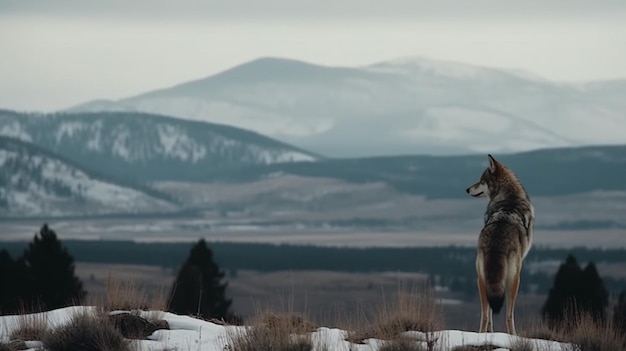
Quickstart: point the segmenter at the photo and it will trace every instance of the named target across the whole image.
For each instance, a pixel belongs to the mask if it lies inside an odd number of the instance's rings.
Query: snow
[[[15,121],[5,125],[0,128],[0,135],[4,136],[11,137],[22,140],[22,141],[31,142],[32,138],[21,123]]]
[[[12,174],[5,184],[0,185],[0,189],[8,202],[11,215],[30,216],[43,214],[52,216],[72,214],[98,214],[127,212],[132,213],[150,211],[166,211],[172,209],[172,205],[162,200],[154,198],[139,191],[121,186],[101,180],[92,178],[84,172],[60,161],[37,155],[27,157],[19,152],[0,150],[0,165],[4,165],[9,160],[13,159],[28,165],[40,172],[41,179],[35,180],[32,175],[25,171]],[[60,185],[72,191],[66,196],[61,196],[43,185],[44,183]],[[26,189],[16,185],[20,182],[27,183]]]
[[[312,156],[299,152],[278,150],[276,151],[271,151],[258,148],[256,155],[260,161],[266,164],[280,163],[283,162],[291,162],[304,161],[311,162],[317,160]]]
[[[296,114],[289,112],[277,112],[271,108],[265,108],[259,109],[256,105],[250,106],[245,102],[230,101],[196,97],[183,97],[174,96],[168,97],[139,99],[135,102],[138,110],[146,112],[178,117],[227,125],[255,131],[264,135],[286,135],[304,137],[325,132],[333,127],[333,121],[329,118],[301,118]],[[252,93],[246,93],[246,97],[252,95]],[[266,88],[271,90],[271,86]]]
[[[163,148],[163,152],[165,156],[176,158],[186,161],[189,159],[194,163],[204,158],[207,153],[205,148],[201,145],[197,143],[192,139],[182,130],[172,125],[162,124],[157,125],[160,142]]]
[[[112,149],[114,154],[118,155],[126,160],[138,159],[138,157],[130,157],[132,156],[128,146],[130,137],[130,132],[126,129],[122,127],[118,127],[113,135],[115,135],[115,137]]]
[[[508,113],[495,110],[487,110],[461,106],[440,106],[425,109],[421,118],[414,128],[408,128],[398,131],[398,136],[405,138],[418,139],[435,143],[442,143],[464,145],[469,149],[476,152],[491,152],[502,149],[502,135],[518,134],[506,141],[508,150],[528,150],[549,147],[559,138],[550,131],[539,128],[531,131],[527,126],[533,126],[533,123]],[[432,132],[434,129],[439,131],[435,136]],[[561,140],[565,145],[567,140]]]
[[[163,351],[168,350],[192,350],[215,351],[233,350],[230,344],[233,336],[244,334],[249,327],[243,326],[224,326],[186,316],[177,315],[172,313],[159,312],[160,317],[167,321],[170,326],[170,330],[157,330],[146,339],[133,341],[133,345],[139,350]],[[487,344],[495,346],[497,350],[511,350],[519,341],[528,341],[533,350],[544,351],[560,351],[577,349],[572,345],[551,341],[535,339],[527,339],[503,333],[482,333],[454,330],[443,330],[430,333],[413,331],[405,332],[404,336],[414,339],[416,343],[426,346],[426,341],[435,339],[434,350],[449,350],[459,346],[478,346]],[[363,344],[356,344],[346,341],[347,332],[340,329],[321,327],[313,331],[311,335],[314,350],[345,351],[377,351],[385,342],[375,339],[366,339]],[[83,306],[74,306],[46,312],[39,316],[48,322],[48,327],[53,328],[67,323],[74,314],[85,312],[93,312],[95,307]],[[19,326],[21,316],[0,316],[0,342],[8,342],[8,335]],[[41,343],[30,340],[28,345],[32,350],[43,349]],[[144,311],[141,315],[147,318],[155,315],[155,311]]]
[[[481,75],[488,71],[487,69],[467,64],[450,61],[436,60],[423,57],[406,57],[392,60],[376,65],[369,67],[378,68],[397,69],[400,71],[404,69],[406,73],[410,73],[410,69],[417,69],[424,72],[428,72],[436,75],[457,78],[473,78]]]
[[[101,136],[102,132],[103,124],[102,120],[99,120],[92,124],[91,129],[91,133],[92,135],[90,139],[87,144],[87,148],[91,150],[100,151],[102,150]]]
[[[80,132],[86,127],[85,123],[77,122],[63,122],[58,128],[56,134],[56,142],[59,143],[63,138],[67,137],[71,138],[76,132]]]

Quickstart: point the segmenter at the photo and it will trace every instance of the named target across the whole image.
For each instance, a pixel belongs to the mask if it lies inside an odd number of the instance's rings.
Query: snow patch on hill
[[[166,201],[153,197],[137,190],[94,178],[83,171],[72,166],[60,160],[36,154],[23,150],[0,149],[0,180],[0,207],[3,207],[3,216],[16,217],[93,215],[131,213],[160,212],[172,211],[175,207]]]

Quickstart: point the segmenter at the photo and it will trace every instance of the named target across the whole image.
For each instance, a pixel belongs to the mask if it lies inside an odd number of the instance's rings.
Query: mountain
[[[19,113],[11,111],[0,111],[0,135],[11,137],[29,142],[61,155],[81,165],[101,173],[144,182],[156,180],[202,180],[210,172],[244,166],[284,162],[317,160],[319,156],[249,131],[226,126],[196,121],[190,121],[143,113],[129,112],[105,112],[39,115]]]
[[[175,207],[167,196],[148,188],[120,182],[84,169],[70,161],[31,144],[7,137],[0,137],[0,217],[35,217],[40,216],[51,217],[72,216],[155,213],[171,212]]]
[[[476,182],[488,164],[487,155],[435,156],[417,155],[344,159],[330,159],[312,163],[301,162],[253,167],[237,172],[228,171],[211,175],[214,181],[247,182],[287,175],[328,179],[335,179],[351,183],[364,184],[380,183],[388,185],[402,193],[415,194],[433,198],[466,198],[465,188]],[[534,196],[556,196],[597,191],[626,191],[626,145],[545,149],[511,154],[495,155],[497,159],[513,170],[518,176],[530,194]]]
[[[329,156],[354,157],[406,154],[456,154],[482,152],[504,153],[543,148],[600,144],[617,144],[626,142],[626,120],[622,96],[626,91],[626,81],[594,82],[586,84],[567,84],[550,82],[524,73],[421,58],[402,59],[360,67],[325,67],[298,61],[274,58],[261,58],[206,78],[116,101],[100,100],[71,108],[71,112],[92,111],[140,111],[164,114],[188,119],[215,122],[253,130],[262,134]]]

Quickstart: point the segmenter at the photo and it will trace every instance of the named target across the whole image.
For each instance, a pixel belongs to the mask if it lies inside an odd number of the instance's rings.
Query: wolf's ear
[[[489,164],[489,169],[491,173],[495,173],[497,166],[498,162],[495,160],[491,154],[488,154]]]

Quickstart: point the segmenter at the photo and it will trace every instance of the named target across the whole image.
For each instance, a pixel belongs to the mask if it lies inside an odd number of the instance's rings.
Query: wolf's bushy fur
[[[506,317],[507,331],[511,334],[516,334],[514,323],[514,307],[520,282],[520,274],[523,260],[531,247],[534,217],[534,209],[526,192],[521,183],[512,171],[488,155],[489,166],[482,174],[479,182],[466,189],[467,193],[474,197],[485,197],[489,200],[484,219],[484,226],[479,236],[476,264],[478,289],[481,303],[481,315],[480,332],[493,332],[492,312],[498,314],[507,299],[507,313]]]

